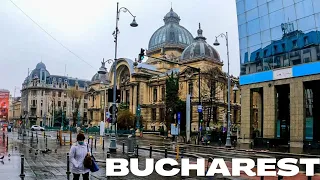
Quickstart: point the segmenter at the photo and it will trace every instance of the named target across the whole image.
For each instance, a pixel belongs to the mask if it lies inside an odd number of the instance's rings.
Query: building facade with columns
[[[125,103],[130,111],[135,115],[138,105],[141,107],[142,124],[145,130],[153,130],[157,131],[160,127],[165,125],[166,115],[165,99],[166,95],[166,80],[172,73],[179,78],[179,96],[181,100],[186,101],[187,94],[191,94],[191,131],[198,131],[199,116],[197,109],[200,89],[200,97],[204,112],[204,122],[201,127],[207,127],[226,126],[227,102],[227,76],[222,70],[223,62],[220,58],[219,54],[212,46],[207,43],[199,23],[197,34],[195,38],[187,29],[180,25],[180,17],[171,9],[164,17],[164,25],[155,31],[150,39],[148,48],[146,52],[148,59],[144,62],[138,63],[128,58],[119,58],[115,68],[112,64],[109,74],[109,82],[108,87],[113,87],[113,72],[116,71],[117,87],[119,91],[119,103]],[[240,93],[231,92],[232,123],[235,124],[240,124]],[[231,76],[232,87],[238,83],[238,78]],[[201,69],[200,74],[201,87],[198,86],[198,80],[199,72],[194,70],[199,68]],[[185,115],[183,115],[181,121],[185,121]],[[96,87],[99,91],[104,88]],[[102,86],[101,82],[98,86]],[[111,104],[107,106],[110,108]]]
[[[307,0],[291,1],[275,0],[271,1],[247,0],[237,0],[237,10],[239,30],[241,69],[240,81],[241,89],[241,113],[242,117],[241,128],[244,142],[248,143],[256,137],[260,137],[260,139],[267,139],[273,145],[287,145],[300,151],[305,144],[319,144],[320,138],[320,132],[318,131],[320,114],[318,110],[320,101],[320,91],[319,87],[320,77],[320,40],[319,31],[320,27],[319,20],[320,13],[319,11],[320,5],[317,0]]]
[[[77,117],[78,124],[88,124],[88,118],[87,112],[88,106],[88,98],[85,93],[88,89],[89,85],[91,81],[64,76],[56,75],[51,75],[47,69],[44,63],[41,62],[36,65],[36,67],[25,79],[22,85],[21,94],[21,115],[23,122],[25,122],[27,126],[37,125],[46,126],[53,126],[57,123],[53,121],[57,118],[58,114],[54,114],[60,111],[64,113],[59,117],[68,120],[71,125],[74,118],[73,113],[78,109],[79,111]]]

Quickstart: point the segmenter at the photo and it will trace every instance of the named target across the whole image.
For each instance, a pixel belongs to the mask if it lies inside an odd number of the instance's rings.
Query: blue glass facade
[[[289,67],[307,63],[320,62],[320,0],[236,0],[239,34],[241,72],[241,76],[285,67]],[[316,73],[320,73],[319,69]]]

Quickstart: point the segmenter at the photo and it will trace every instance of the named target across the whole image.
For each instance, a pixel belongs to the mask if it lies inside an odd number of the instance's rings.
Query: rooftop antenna
[[[171,3],[171,10],[172,8],[172,1]]]
[[[65,71],[64,76],[66,76],[66,63],[65,66]]]

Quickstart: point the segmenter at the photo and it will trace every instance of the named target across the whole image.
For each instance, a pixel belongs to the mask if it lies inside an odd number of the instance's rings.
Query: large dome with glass
[[[180,19],[180,17],[174,12],[172,8],[171,8],[170,12],[167,13],[164,18],[165,25],[156,30],[152,36],[149,42],[148,50],[151,51],[159,48],[171,46],[172,47],[179,47],[184,48],[191,44],[192,43],[194,38],[193,37],[191,33],[185,28],[183,26],[179,25]]]

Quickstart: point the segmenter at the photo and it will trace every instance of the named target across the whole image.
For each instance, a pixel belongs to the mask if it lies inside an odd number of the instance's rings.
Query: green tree
[[[123,129],[129,129],[130,127],[134,127],[134,124],[135,118],[134,114],[131,113],[130,110],[126,109],[127,110],[119,110],[117,120],[118,128]]]
[[[181,101],[179,98],[179,77],[178,75],[174,75],[173,71],[170,76],[166,79],[166,99],[165,97],[166,114],[165,123],[168,130],[170,127],[170,125],[173,121],[173,115],[177,112],[179,103]]]
[[[54,125],[55,127],[66,126],[69,124],[68,119],[67,121],[66,116],[63,112],[61,108],[60,110],[56,111],[55,110]]]

